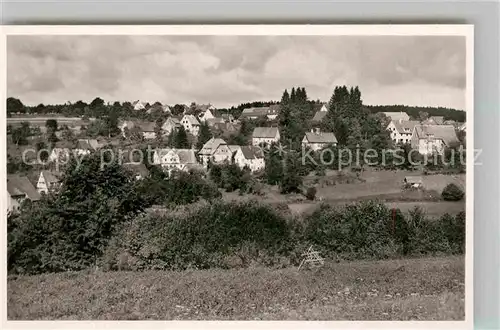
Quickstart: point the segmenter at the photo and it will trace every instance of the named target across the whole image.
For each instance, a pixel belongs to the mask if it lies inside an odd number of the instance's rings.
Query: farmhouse
[[[126,137],[126,131],[125,129],[129,130],[129,131],[137,125],[136,121],[128,120],[126,120],[119,123],[118,127],[122,133],[123,137]]]
[[[411,145],[413,149],[418,150],[420,154],[429,154],[434,153],[443,154],[445,147],[449,147],[454,144],[459,143],[454,126],[448,125],[416,125],[414,128],[411,140]]]
[[[38,201],[41,196],[33,185],[26,176],[21,176],[16,174],[12,174],[7,176],[7,183],[8,203],[7,207],[9,212],[17,210],[25,200]]]
[[[403,143],[410,143],[413,132],[414,127],[420,123],[417,121],[397,121],[391,120],[387,128],[390,132],[391,138],[394,144]]]
[[[149,171],[144,164],[144,163],[135,162],[131,162],[129,163],[124,163],[123,166],[124,168],[133,174],[136,180],[140,180],[145,178],[149,176]]]
[[[199,121],[197,119],[194,115],[189,115],[185,114],[181,120],[181,123],[186,131],[187,132],[195,136],[197,136],[199,131],[200,125]]]
[[[393,121],[408,121],[410,120],[409,115],[405,112],[381,112],[388,117]]]
[[[265,164],[263,151],[259,147],[251,146],[242,146],[238,148],[234,156],[234,163],[238,165],[240,168],[244,168],[246,166],[253,172],[265,169]]]
[[[270,105],[272,106],[262,107],[255,107],[247,108],[243,110],[240,116],[240,120],[243,119],[249,119],[253,120],[261,118],[265,118],[268,120],[272,120],[276,119],[279,113],[280,106],[278,105]]]
[[[209,118],[205,121],[209,127],[213,127],[220,124],[224,125],[225,123],[223,119],[224,118],[218,117],[212,117],[214,118]]]
[[[172,131],[176,131],[181,127],[181,123],[179,119],[175,117],[168,117],[162,125],[161,129],[162,129],[164,135],[169,135]]]
[[[252,145],[254,146],[258,146],[262,144],[269,145],[274,142],[278,142],[280,139],[280,135],[279,131],[277,127],[256,127],[253,132],[252,135]]]
[[[193,149],[174,149],[167,148],[163,149],[156,149],[153,158],[154,164],[160,165],[163,169],[169,173],[175,169],[182,171],[187,171],[192,168],[196,167],[198,163]]]
[[[48,170],[42,170],[40,173],[38,181],[36,187],[37,191],[41,194],[43,193],[46,194],[50,193],[54,193],[58,191],[60,187],[60,180],[59,178],[60,174],[56,172],[46,171]]]
[[[308,147],[315,151],[320,150],[329,145],[337,145],[337,140],[334,134],[330,132],[306,132],[302,142],[303,147]]]
[[[199,154],[202,164],[206,167],[209,161],[216,163],[221,163],[225,161],[231,162],[232,153],[227,144],[223,139],[217,138],[212,138],[208,141],[207,141],[200,151]]]

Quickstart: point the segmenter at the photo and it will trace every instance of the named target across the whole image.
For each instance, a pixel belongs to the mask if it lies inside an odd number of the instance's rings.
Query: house
[[[409,121],[410,119],[409,115],[405,112],[381,112],[385,115],[394,121]]]
[[[127,163],[124,163],[123,166],[126,170],[130,171],[134,176],[136,180],[140,180],[145,178],[149,176],[149,171],[146,167],[144,163],[136,162],[131,162]]]
[[[121,121],[118,125],[118,127],[122,133],[123,137],[126,137],[126,129],[129,131],[135,127],[139,125],[137,120],[123,120],[125,121]]]
[[[280,140],[280,136],[279,129],[276,127],[256,127],[253,132],[252,135],[252,145],[257,146],[261,145],[262,143],[265,144],[269,145],[274,142],[278,142]]]
[[[432,116],[430,117],[421,124],[428,125],[444,125],[444,116]]]
[[[132,102],[133,109],[137,111],[141,110],[145,110],[146,108],[147,103],[146,102],[142,102],[139,100]]]
[[[443,154],[445,147],[449,147],[454,144],[458,144],[459,142],[454,126],[448,125],[416,125],[414,128],[411,140],[411,146],[421,154],[429,154],[434,153]]]
[[[240,149],[241,149],[241,146],[237,145],[228,145],[228,147],[230,150],[233,156],[234,156],[236,152]]]
[[[39,178],[37,182],[36,188],[39,193],[42,194],[54,193],[58,191],[60,187],[60,178],[59,180],[60,175],[59,173],[45,170],[42,170],[40,173]]]
[[[171,109],[172,110],[170,106],[166,105],[162,105],[162,108],[163,112],[167,113],[171,113]]]
[[[413,132],[414,127],[420,123],[417,121],[397,121],[391,120],[387,128],[390,132],[390,136],[394,144],[403,143],[411,143],[411,139]]]
[[[207,166],[209,161],[216,163],[221,163],[225,161],[231,162],[232,152],[229,148],[227,144],[223,139],[217,138],[212,138],[205,143],[201,149],[198,154],[200,157],[203,166]]]
[[[329,145],[337,145],[337,140],[334,134],[330,132],[306,132],[304,137],[302,141],[302,144],[305,148],[306,146],[310,148],[314,151],[317,151],[322,149]]]
[[[224,125],[225,123],[224,119],[221,117],[212,117],[214,118],[209,118],[205,121],[209,127],[213,127],[220,124]]]
[[[197,119],[194,115],[187,115],[187,114],[182,117],[181,122],[181,123],[186,131],[187,132],[195,136],[197,136],[199,131],[200,125],[199,121]]]
[[[17,174],[11,174],[7,176],[7,183],[8,205],[7,203],[8,212],[16,211],[21,205],[25,200],[38,201],[41,197],[41,196],[33,185],[26,176],[22,176]]]
[[[253,120],[261,118],[265,118],[268,120],[272,120],[276,119],[279,113],[280,106],[278,105],[270,105],[272,106],[262,107],[255,107],[247,108],[243,110],[240,116],[240,120],[243,119],[249,119]]]
[[[418,176],[406,176],[404,179],[404,184],[410,186],[410,187],[419,188],[423,186],[423,184],[422,177]]]
[[[231,114],[222,114],[221,117],[224,121],[224,122],[233,124],[235,123],[235,119],[233,115]]]
[[[458,130],[464,132],[465,134],[466,130],[466,124],[465,122],[459,126],[458,129]]]
[[[163,134],[168,135],[173,131],[176,131],[181,125],[181,123],[179,119],[175,117],[168,117],[163,124],[161,128],[163,132]]]
[[[163,169],[169,173],[175,169],[182,171],[187,171],[190,169],[195,168],[198,163],[196,159],[195,153],[193,149],[176,149],[167,148],[163,149],[157,149],[154,154],[153,159],[154,164],[160,165]]]
[[[325,117],[328,111],[326,110],[328,110],[325,104],[321,103],[322,104],[315,104],[314,107],[315,113],[311,121],[312,124],[320,124]]]
[[[198,116],[198,118],[200,122],[204,122],[210,119],[214,119],[215,117],[211,111],[209,106],[203,108],[206,108],[200,112]]]
[[[76,146],[74,150],[75,151],[77,155],[85,155],[89,154],[94,151],[98,150],[102,145],[95,139],[78,139]]]
[[[264,154],[261,148],[253,146],[242,146],[238,148],[234,156],[234,163],[240,167],[240,168],[244,168],[246,166],[253,172],[261,170],[265,168]]]
[[[49,156],[49,161],[52,162],[65,160],[63,161],[66,162],[70,159],[71,155],[72,154],[70,149],[68,148],[53,148]]]
[[[144,138],[145,139],[153,139],[156,137],[155,126],[156,128],[156,123],[154,122],[140,122],[139,125],[141,131]]]

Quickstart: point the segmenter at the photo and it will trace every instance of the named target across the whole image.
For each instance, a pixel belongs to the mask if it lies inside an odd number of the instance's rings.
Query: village
[[[58,140],[53,146],[41,170],[28,176],[12,172],[8,177],[9,211],[15,211],[24,200],[38,201],[42,194],[56,193],[60,186],[59,163],[64,165],[73,155],[81,156],[96,152],[106,146],[123,148],[125,152],[121,151],[120,162],[139,179],[147,178],[149,171],[143,160],[137,161],[129,151],[142,145],[156,144],[159,140],[167,140],[183,129],[187,142],[180,148],[157,145],[152,154],[152,163],[168,174],[175,170],[187,172],[194,170],[206,173],[210,164],[235,164],[241,169],[247,169],[253,174],[263,173],[266,166],[266,154],[272,144],[281,144],[279,121],[280,105],[245,107],[237,117],[227,111],[221,112],[210,104],[183,105],[182,110],[173,116],[171,107],[157,102],[152,106],[139,100],[131,103],[135,118],[121,119],[117,122],[118,133],[112,138],[104,136],[81,138],[82,126],[91,123],[95,118],[83,120],[79,117],[58,117],[60,128],[54,132]],[[386,120],[384,124],[392,142],[392,147],[408,145],[422,155],[436,154],[443,155],[447,147],[465,144],[466,124],[452,120],[445,120],[443,116],[429,116],[425,119],[411,118],[406,112],[379,112]],[[442,190],[446,184],[453,183],[464,189],[464,177],[438,175],[428,180],[419,173],[401,171],[386,175],[374,174],[394,184],[384,192],[384,184],[372,179],[374,187],[366,189],[369,183],[360,183],[339,189],[339,194],[331,187],[321,190],[314,199],[319,200],[337,199],[345,200],[363,198],[372,198],[389,194],[398,194],[399,187],[409,183],[414,186],[424,188],[424,180],[432,182],[425,184],[426,189]],[[333,131],[324,131],[322,123],[328,112],[328,103],[317,102],[312,105],[313,116],[307,120],[309,129],[300,140],[303,150],[310,149],[317,152],[329,147],[336,147],[338,142]],[[8,118],[8,123],[15,127],[23,122],[31,123],[40,137],[47,135],[47,121],[51,121],[52,116],[25,116],[18,114]],[[247,144],[228,143],[241,128],[243,122],[254,124]],[[160,119],[156,121],[136,118],[146,117],[155,111]],[[269,194],[270,200],[287,202],[277,194]],[[439,176],[445,179],[436,187],[435,178]],[[72,137],[73,143],[64,138],[68,135]],[[305,181],[313,181],[309,175]],[[355,188],[357,193],[348,193]],[[204,143],[200,143],[200,138],[205,139]],[[208,128],[210,132],[200,132]]]

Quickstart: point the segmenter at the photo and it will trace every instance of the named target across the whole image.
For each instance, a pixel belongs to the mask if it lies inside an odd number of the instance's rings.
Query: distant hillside
[[[377,106],[367,105],[366,107],[369,111],[373,113],[382,112],[405,112],[411,117],[415,119],[419,119],[419,112],[427,112],[431,116],[444,116],[444,120],[454,120],[458,122],[466,122],[466,113],[465,111],[448,108],[440,107],[420,107],[416,106],[394,105],[381,105]]]

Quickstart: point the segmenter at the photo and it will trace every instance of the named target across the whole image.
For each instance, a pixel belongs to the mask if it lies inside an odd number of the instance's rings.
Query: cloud
[[[209,102],[222,107],[257,100],[279,100],[284,89],[299,86],[305,87],[310,98],[328,100],[334,87],[339,84],[359,85],[365,102],[369,104],[411,104],[465,108],[465,38],[452,36],[379,36],[375,37],[361,36],[8,36],[7,41],[7,75],[8,95],[20,98],[26,104],[46,104],[82,100],[89,101],[98,96],[108,101],[129,101],[140,99],[151,102],[158,101],[171,104],[197,102],[202,103]]]

